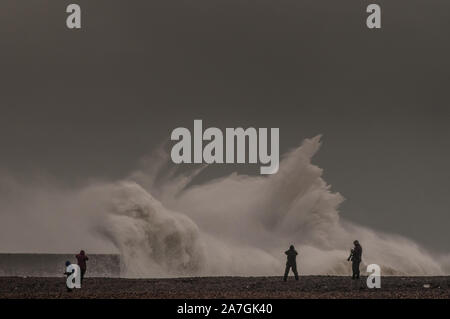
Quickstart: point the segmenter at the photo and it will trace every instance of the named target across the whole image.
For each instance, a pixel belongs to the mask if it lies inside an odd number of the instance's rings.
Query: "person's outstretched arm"
[[[351,257],[352,258],[354,250],[352,249],[349,256],[347,260],[350,261]]]

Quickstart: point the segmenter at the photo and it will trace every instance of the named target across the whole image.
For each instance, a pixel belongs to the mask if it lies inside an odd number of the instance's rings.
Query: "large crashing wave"
[[[160,153],[144,162],[143,168],[124,180],[114,183],[96,183],[78,190],[64,190],[52,184],[39,182],[35,185],[4,179],[0,180],[0,249],[4,251],[45,252],[70,252],[82,248],[88,251],[104,252],[119,251],[122,259],[122,277],[155,277],[237,275],[255,276],[262,275],[281,275],[284,270],[285,257],[284,252],[291,243],[299,250],[298,267],[302,274],[348,274],[351,268],[346,260],[354,239],[358,239],[363,247],[363,264],[379,263],[383,274],[420,275],[449,274],[449,256],[432,256],[412,241],[399,236],[380,233],[344,220],[339,215],[338,208],[344,199],[340,194],[332,192],[322,177],[322,170],[310,162],[320,146],[320,136],[307,141],[284,156],[277,174],[266,176],[249,176],[234,174],[198,185],[192,185],[192,181],[202,168],[188,174],[177,174],[175,170],[167,168],[168,154]]]
[[[436,275],[445,273],[439,262],[410,240],[397,236],[377,233],[366,228],[349,223],[339,218],[338,207],[343,200],[340,194],[331,192],[330,188],[322,178],[322,170],[311,163],[311,159],[320,147],[320,137],[306,140],[301,146],[287,154],[281,162],[279,173],[269,176],[244,176],[235,174],[200,185],[188,186],[198,171],[190,175],[177,176],[169,172],[161,173],[165,158],[153,159],[147,169],[134,173],[127,182],[121,183],[104,190],[111,194],[108,222],[99,226],[103,235],[112,241],[122,254],[125,264],[124,275],[134,277],[200,275],[281,275],[285,261],[284,250],[293,243],[300,252],[298,263],[300,271],[305,274],[347,274],[350,268],[346,259],[354,239],[359,239],[364,249],[363,264],[375,263],[381,265],[383,274]],[[150,195],[155,194],[159,200]]]

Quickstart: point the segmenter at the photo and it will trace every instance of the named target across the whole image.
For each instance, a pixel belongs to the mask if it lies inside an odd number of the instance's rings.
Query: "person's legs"
[[[291,267],[290,264],[286,264],[286,266],[283,280],[286,281],[287,279],[290,268]]]
[[[297,269],[297,267],[296,263],[292,265],[292,270],[295,276],[295,279],[298,280],[299,280]]]
[[[355,262],[352,262],[352,279],[355,279],[356,274],[355,267]]]
[[[359,277],[359,262],[355,261],[353,261],[352,264],[352,270],[353,274],[352,275],[352,279],[358,279]]]
[[[356,262],[356,278],[359,279],[360,277],[360,261]]]
[[[81,269],[81,282],[82,284],[86,271],[86,269]]]

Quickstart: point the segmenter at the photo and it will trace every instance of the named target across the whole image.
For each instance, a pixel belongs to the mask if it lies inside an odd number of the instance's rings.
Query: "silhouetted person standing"
[[[362,248],[358,240],[356,240],[352,243],[354,243],[354,247],[351,251],[349,258],[348,256],[348,261],[352,260],[352,270],[353,274],[352,275],[352,279],[359,279],[360,277],[360,271],[359,267],[362,259]]]
[[[86,261],[90,260],[89,259],[86,255],[84,251],[85,250],[81,250],[79,254],[76,255],[77,261],[78,266],[80,267],[81,275],[81,282],[82,282],[87,269]]]
[[[291,245],[289,249],[284,253],[287,255],[287,259],[284,277],[283,280],[286,281],[290,270],[292,267],[292,270],[295,276],[295,279],[298,280],[298,275],[296,261],[296,257],[298,254],[293,245]]]

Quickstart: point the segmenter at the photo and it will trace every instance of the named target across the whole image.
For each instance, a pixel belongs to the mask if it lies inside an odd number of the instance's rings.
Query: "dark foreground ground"
[[[161,279],[130,279],[108,278],[86,278],[81,289],[77,289],[70,293],[65,290],[65,278],[13,277],[0,277],[0,298],[187,298],[330,298],[450,298],[450,277],[382,277],[380,289],[367,289],[365,277],[358,281],[352,281],[349,277],[331,276],[304,276],[297,282],[291,277],[287,282],[283,282],[281,277],[213,277],[191,278]]]

